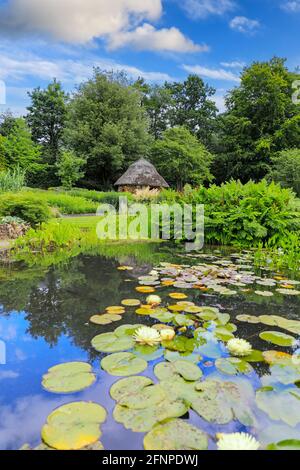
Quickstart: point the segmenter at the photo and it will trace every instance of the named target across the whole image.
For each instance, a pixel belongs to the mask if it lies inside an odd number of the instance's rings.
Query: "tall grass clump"
[[[13,192],[19,191],[25,186],[26,182],[26,172],[22,169],[19,167],[14,168],[16,169],[8,170],[4,170],[0,171],[0,192],[2,192],[15,191]]]

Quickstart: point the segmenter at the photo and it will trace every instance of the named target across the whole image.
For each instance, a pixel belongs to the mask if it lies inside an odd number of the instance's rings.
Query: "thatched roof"
[[[169,186],[162,176],[158,173],[156,169],[149,161],[142,157],[141,159],[132,164],[125,173],[115,184],[117,186],[146,186],[160,188],[168,188]]]

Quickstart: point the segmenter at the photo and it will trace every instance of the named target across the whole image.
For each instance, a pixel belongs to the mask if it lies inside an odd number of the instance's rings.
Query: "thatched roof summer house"
[[[129,192],[134,193],[138,190],[148,188],[153,189],[157,189],[168,188],[169,186],[162,176],[159,174],[154,165],[144,158],[141,159],[132,164],[125,173],[115,184],[120,192]]]

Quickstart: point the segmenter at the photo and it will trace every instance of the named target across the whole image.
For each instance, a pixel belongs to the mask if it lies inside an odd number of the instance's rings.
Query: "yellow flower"
[[[237,356],[241,357],[250,355],[252,351],[252,347],[250,343],[247,341],[243,339],[234,338],[234,339],[229,340],[227,344],[227,347],[229,351],[233,356]]]
[[[157,305],[161,304],[162,301],[160,297],[156,295],[149,295],[146,300],[148,305]]]
[[[156,330],[152,328],[148,327],[144,326],[146,327],[141,327],[137,330],[133,336],[133,337],[137,343],[145,345],[153,346],[158,344],[159,342],[160,344],[161,338],[160,333]]]
[[[223,451],[228,450],[246,450],[248,451],[257,450],[260,448],[260,444],[252,435],[244,433],[233,433],[231,434],[221,434],[217,435],[218,439],[217,445],[218,449]]]
[[[160,334],[163,341],[170,341],[174,339],[176,333],[175,332],[173,329],[169,328],[170,329],[165,329],[161,330]]]

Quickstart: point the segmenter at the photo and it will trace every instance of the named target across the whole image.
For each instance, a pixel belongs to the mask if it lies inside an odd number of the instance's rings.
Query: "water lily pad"
[[[51,447],[58,450],[78,450],[97,442],[101,436],[100,425],[106,420],[106,412],[103,407],[95,403],[79,402],[75,402],[60,407],[50,414],[47,419],[47,423],[42,427],[42,438],[45,443]]]
[[[187,299],[189,297],[186,294],[182,293],[170,293],[169,295],[172,299],[179,300]]]
[[[137,344],[134,349],[133,352],[136,356],[141,358],[149,362],[157,359],[163,356],[164,352],[163,349],[156,346],[152,346],[146,345]]]
[[[174,318],[174,314],[171,313],[166,311],[158,310],[157,311],[150,314],[150,317],[159,321],[159,322],[166,323],[171,323]]]
[[[263,315],[259,317],[260,322],[266,325],[271,326],[276,326],[283,329],[295,334],[300,335],[300,321],[298,320],[293,320],[282,317],[275,315]]]
[[[168,419],[184,416],[188,410],[188,406],[183,400],[172,400],[167,399],[151,407],[136,410],[117,404],[112,415],[116,421],[123,424],[125,428],[137,432],[145,433],[153,429],[153,427],[159,423]]]
[[[165,350],[164,356],[167,361],[172,362],[183,359],[183,360],[193,362],[191,363],[198,364],[202,359],[202,358],[199,354],[189,353],[190,352],[185,353],[181,353],[177,351],[173,351]]]
[[[106,308],[107,313],[114,314],[121,314],[125,313],[125,308],[121,306],[111,306]]]
[[[123,318],[119,315],[115,314],[111,314],[107,313],[109,314],[97,315],[95,315],[90,318],[90,322],[99,325],[106,325],[110,324],[114,322],[120,321]]]
[[[128,350],[133,348],[135,344],[133,337],[124,335],[125,336],[118,336],[114,333],[103,333],[93,338],[91,343],[94,348],[99,352],[103,352],[110,353],[124,351]]]
[[[102,359],[101,363],[101,367],[111,375],[116,376],[128,376],[137,374],[143,372],[147,367],[147,362],[131,353],[115,353],[117,354],[112,354]]]
[[[294,386],[290,386],[283,389],[269,386],[258,390],[256,394],[256,398],[257,406],[266,413],[267,413],[270,418],[275,421],[282,421],[290,426],[295,427],[300,421],[300,408],[299,404],[300,396],[300,391]]]
[[[300,382],[300,367],[292,364],[288,365],[277,364],[270,367],[271,374],[266,377],[267,381],[263,384],[269,383],[267,384],[273,384],[277,382],[287,385],[294,384],[292,383]]]
[[[267,331],[260,333],[259,337],[263,340],[279,346],[284,346],[288,347],[292,346],[296,344],[296,342],[295,338],[289,335],[280,332],[274,331]]]
[[[274,351],[270,350],[271,351],[266,351],[262,353],[264,359],[267,363],[271,365],[275,364],[288,365],[292,364],[292,362],[293,356],[287,353],[278,351]]]
[[[185,337],[186,336],[176,336],[173,340],[167,341],[163,341],[162,344],[165,348],[172,351],[176,351],[184,353],[187,352],[193,352],[195,348],[195,342],[193,339]]]
[[[203,311],[202,307],[194,306],[186,306],[184,309],[184,310],[186,313],[195,314],[199,313]]]
[[[218,339],[222,341],[226,342],[233,338],[234,338],[234,336],[232,332],[230,331],[225,327],[217,327],[214,331],[214,336]]]
[[[247,356],[244,356],[243,359],[244,361],[252,363],[263,362],[264,362],[264,357],[262,351],[256,350],[252,350],[251,354]]]
[[[300,291],[298,290],[291,289],[291,290],[283,288],[279,288],[275,290],[277,291],[277,292],[283,295],[296,296],[300,295]]]
[[[172,305],[168,306],[168,309],[172,312],[180,312],[184,311],[184,306],[177,304]]]
[[[245,322],[253,324],[259,324],[260,322],[260,321],[259,317],[254,316],[250,315],[238,315],[236,318],[238,321]]]
[[[144,448],[147,450],[205,450],[208,448],[208,437],[204,432],[180,419],[175,419],[166,423],[158,425],[145,436],[144,441]]]
[[[245,361],[241,359],[232,357],[228,357],[230,358],[220,358],[216,360],[215,364],[217,369],[222,373],[228,375],[247,374],[245,375],[252,373],[253,369],[250,364],[249,364]]]
[[[136,309],[135,313],[138,315],[150,315],[152,311],[150,308],[142,307],[137,309]]]
[[[200,379],[203,375],[201,369],[195,364],[190,361],[182,360],[178,360],[171,362],[162,362],[156,365],[154,369],[154,373],[159,380],[164,380],[179,376],[183,378],[187,381],[196,381]]]
[[[133,376],[135,377],[130,377],[120,380],[113,384],[110,390],[110,394],[113,399],[118,402],[125,397],[129,396],[129,397],[133,395],[138,393],[146,387],[153,384],[153,382],[150,378],[142,376]]]
[[[266,448],[267,450],[278,451],[282,450],[280,451],[300,450],[300,440],[293,439],[289,439],[287,440],[281,441],[277,443],[273,443],[268,445]]]
[[[201,417],[207,421],[219,424],[225,424],[235,419],[248,426],[253,424],[254,418],[247,402],[243,396],[244,394],[234,382],[220,382],[216,380],[212,380],[208,379],[208,380],[196,384],[195,388],[198,393],[191,396],[191,406]]]
[[[272,297],[274,294],[272,292],[268,291],[257,291],[253,292],[257,295],[259,295],[265,297]]]
[[[174,318],[175,323],[179,326],[184,326],[189,327],[194,325],[194,321],[190,318],[188,316],[177,314]]]
[[[136,299],[125,299],[121,301],[122,305],[126,306],[131,307],[139,306],[141,304],[140,300]]]
[[[138,286],[137,288],[136,286],[136,291],[140,293],[151,293],[155,292],[155,288],[148,286]]]
[[[96,378],[92,372],[92,368],[89,364],[82,362],[69,362],[51,367],[43,377],[42,385],[48,391],[56,393],[71,393],[83,390],[91,385],[95,382]]]
[[[118,327],[114,330],[114,334],[118,337],[127,336],[132,337],[132,336],[136,331],[139,328],[145,325],[141,324],[132,324],[134,325],[129,324],[125,324]]]

